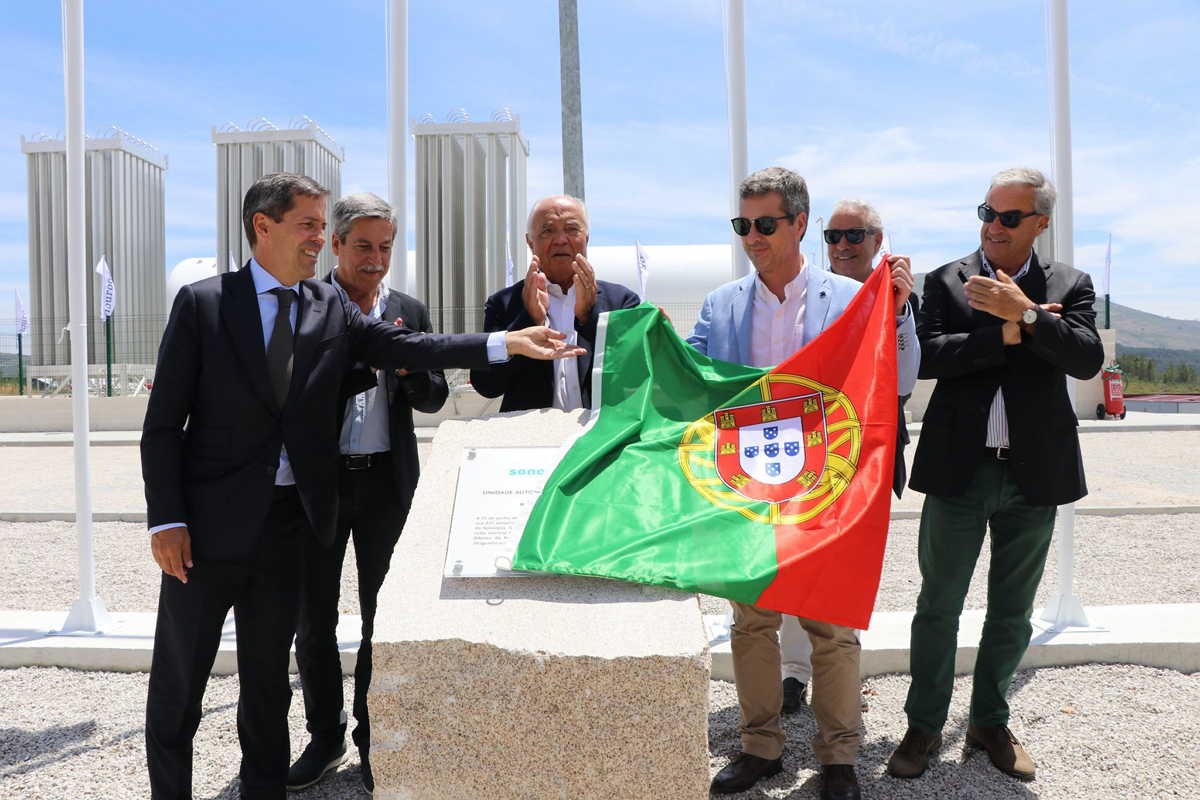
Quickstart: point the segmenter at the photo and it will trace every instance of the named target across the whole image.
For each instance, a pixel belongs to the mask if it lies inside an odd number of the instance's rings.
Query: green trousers
[[[1009,472],[1008,463],[985,457],[978,465],[973,480],[964,493],[954,497],[927,495],[924,501],[919,531],[919,562],[922,584],[911,629],[911,683],[905,706],[910,726],[939,733],[946,720],[952,693],[959,618],[987,528],[991,530],[991,556],[988,572],[987,610],[974,671],[969,720],[980,725],[1006,725],[1010,712],[1005,696],[1015,670],[1027,648],[1032,631],[1030,620],[1035,593],[1040,581],[1052,536],[1056,507],[1028,505]]]

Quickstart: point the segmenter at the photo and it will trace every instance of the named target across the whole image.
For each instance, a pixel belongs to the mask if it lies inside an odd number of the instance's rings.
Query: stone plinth
[[[498,579],[442,579],[458,469],[466,447],[556,445],[579,430],[579,415],[542,410],[440,425],[381,596],[375,628],[374,673],[369,695],[376,798],[463,799],[705,798],[709,781],[707,733],[709,658],[701,613],[694,595],[614,581],[548,576]]]

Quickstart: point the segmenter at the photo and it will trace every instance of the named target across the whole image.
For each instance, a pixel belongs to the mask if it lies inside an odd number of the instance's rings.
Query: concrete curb
[[[1167,506],[1087,507],[1076,506],[1075,513],[1079,516],[1091,516],[1114,517],[1130,515],[1135,516],[1166,514],[1200,514],[1200,505],[1173,505]],[[74,511],[29,512],[8,512],[0,511],[0,522],[45,522],[52,521],[75,522]],[[128,512],[93,512],[93,522],[123,522],[142,523],[146,522],[146,512],[126,511]],[[892,510],[890,516],[890,520],[906,520],[919,519],[921,514],[920,510]]]
[[[1034,614],[1034,635],[1019,668],[1026,668],[1101,663],[1134,664],[1175,670],[1186,673],[1200,672],[1200,628],[1194,622],[1200,615],[1200,604],[1148,604],[1144,605],[1089,607],[1085,609],[1091,627],[1054,632]],[[909,646],[912,611],[874,613],[869,630],[862,632],[861,675],[865,677],[888,673],[906,673],[909,668]],[[960,621],[955,669],[956,674],[968,674],[973,668],[985,614],[983,609],[964,611]],[[705,615],[705,622],[710,632],[711,672],[714,679],[733,681],[732,657],[724,615]]]
[[[0,669],[30,666],[130,672],[150,670],[157,614],[148,612],[110,613],[109,622],[103,633],[61,633],[60,629],[67,617],[67,612],[25,611],[0,610]],[[361,630],[361,616],[344,614],[339,617],[337,636],[343,672],[350,675],[354,669]],[[212,672],[218,675],[237,674],[235,628],[231,611],[222,630],[222,637]],[[290,668],[292,674],[297,671],[293,649]]]
[[[1054,632],[1034,615],[1034,637],[1020,665],[1025,668],[1101,663],[1135,664],[1192,673],[1200,672],[1200,629],[1193,622],[1200,617],[1200,603],[1086,607],[1090,627]],[[151,661],[156,615],[148,612],[110,613],[110,623],[103,633],[58,633],[67,612],[2,610],[0,614],[0,668],[31,666],[114,671],[148,671]],[[862,632],[861,674],[865,677],[888,673],[906,673],[909,667],[909,634],[913,611],[875,613],[869,630]],[[705,615],[710,641],[712,678],[733,681],[732,660],[724,615]],[[966,611],[961,617],[955,674],[969,673],[973,667],[985,612],[981,609]],[[361,625],[359,615],[340,615],[338,637],[343,672],[350,673],[354,668]],[[226,621],[213,674],[236,674],[236,649],[232,614]]]

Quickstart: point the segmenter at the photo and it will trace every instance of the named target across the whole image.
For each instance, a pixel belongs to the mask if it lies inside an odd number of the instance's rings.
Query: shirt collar
[[[1013,281],[1018,281],[1027,273],[1030,267],[1033,255],[1032,249],[1029,256],[1019,271],[1015,274],[1010,276]],[[994,279],[996,274],[994,269],[990,264],[981,247],[980,252],[983,271]]]
[[[280,287],[290,289],[299,295],[299,282],[291,286],[286,286],[282,283],[258,263],[256,259],[252,257],[249,262],[249,266],[256,294],[263,294]]]
[[[371,315],[375,317],[382,317],[384,292],[382,282],[377,289],[374,303],[372,308]],[[339,281],[337,275],[337,266],[335,265],[334,269],[331,273],[331,278],[334,285],[349,297],[349,294],[345,287]]]
[[[808,267],[806,257],[801,252],[801,268],[797,274],[784,288],[784,302],[794,299],[802,291],[807,288],[808,275],[806,271]],[[779,300],[756,273],[755,282],[756,295],[761,299],[770,299],[778,304]]]
[[[558,298],[573,298],[574,284],[570,284],[565,292],[562,289],[557,283],[552,282],[548,282],[547,291],[550,296]]]

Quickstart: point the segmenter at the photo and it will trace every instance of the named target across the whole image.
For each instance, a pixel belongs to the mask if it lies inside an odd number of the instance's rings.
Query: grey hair
[[[884,230],[879,212],[871,205],[863,201],[855,199],[841,199],[834,205],[831,216],[843,212],[859,215],[865,219],[868,230],[873,233]]]
[[[325,197],[329,195],[329,191],[312,178],[300,174],[279,172],[265,175],[255,181],[245,194],[242,210],[242,220],[245,233],[251,247],[256,246],[256,234],[254,230],[253,221],[255,214],[263,213],[275,222],[280,222],[285,214],[294,207],[296,196]]]
[[[335,203],[333,211],[333,235],[344,243],[355,221],[365,218],[386,220],[392,224],[394,240],[397,226],[393,209],[387,202],[373,193],[365,192],[344,196]]]
[[[540,205],[549,200],[555,200],[566,199],[578,204],[582,214],[585,232],[590,231],[590,223],[586,206],[583,200],[574,196],[565,194],[559,195],[552,195],[541,198],[532,204],[527,220],[527,233],[531,238],[533,235],[533,225],[535,213]]]
[[[785,213],[791,215],[808,214],[810,206],[809,194],[804,178],[795,172],[782,167],[769,167],[754,172],[741,181],[738,190],[740,198],[759,196],[774,192],[781,195]]]
[[[991,188],[1012,185],[1025,185],[1034,188],[1034,211],[1039,214],[1050,215],[1054,208],[1057,194],[1055,186],[1043,173],[1036,169],[1028,167],[1014,167],[997,172],[991,179]]]

